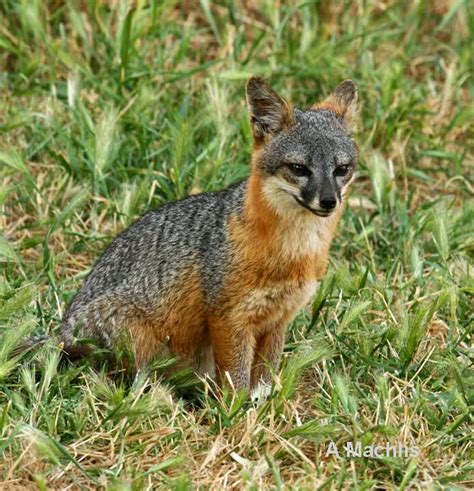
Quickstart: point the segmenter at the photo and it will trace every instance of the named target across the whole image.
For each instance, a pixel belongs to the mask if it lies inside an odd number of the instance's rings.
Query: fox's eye
[[[301,177],[305,176],[309,176],[311,173],[309,169],[303,165],[299,164],[287,164],[287,166],[292,173],[296,176]]]
[[[349,166],[347,165],[337,167],[334,171],[334,175],[337,176],[346,176],[349,171]]]

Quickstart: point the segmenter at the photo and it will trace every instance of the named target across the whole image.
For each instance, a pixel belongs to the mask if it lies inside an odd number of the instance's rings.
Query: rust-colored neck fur
[[[263,192],[263,177],[254,169],[249,179],[247,194],[245,200],[245,218],[248,225],[251,229],[255,238],[267,240],[271,240],[280,224],[281,219],[270,205]]]

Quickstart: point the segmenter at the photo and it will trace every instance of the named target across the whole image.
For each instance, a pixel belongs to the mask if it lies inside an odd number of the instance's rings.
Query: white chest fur
[[[275,284],[262,288],[255,288],[246,293],[238,304],[237,308],[242,316],[250,320],[262,318],[265,323],[275,321],[283,315],[295,313],[304,306],[311,300],[315,293],[319,284],[319,281],[305,281],[307,282],[297,284],[284,282]]]

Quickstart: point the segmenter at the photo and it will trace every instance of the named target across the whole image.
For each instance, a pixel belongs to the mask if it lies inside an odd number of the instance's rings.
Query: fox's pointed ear
[[[349,131],[355,131],[357,126],[357,111],[358,89],[356,83],[352,80],[345,80],[337,86],[328,98],[321,103],[314,106],[316,108],[325,108],[334,111],[338,117],[342,119],[345,125]]]
[[[255,139],[258,141],[263,140],[266,136],[275,134],[293,123],[293,112],[289,103],[275,92],[266,81],[259,77],[253,76],[247,83],[246,89],[247,101],[249,107],[250,117]]]

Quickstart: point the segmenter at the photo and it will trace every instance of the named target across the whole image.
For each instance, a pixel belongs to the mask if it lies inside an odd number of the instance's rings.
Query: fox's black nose
[[[324,197],[326,198],[321,198],[319,201],[320,207],[328,211],[334,209],[337,203],[335,197]]]

